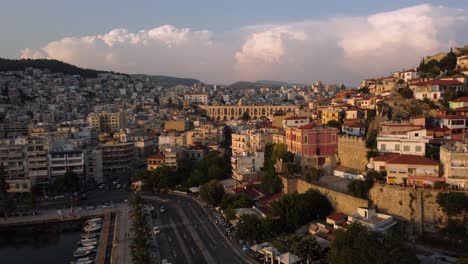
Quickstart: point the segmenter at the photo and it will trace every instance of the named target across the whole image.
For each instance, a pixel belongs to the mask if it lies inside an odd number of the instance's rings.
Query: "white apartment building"
[[[268,131],[254,130],[245,130],[238,133],[232,133],[231,138],[232,156],[239,154],[246,153],[251,153],[259,150],[263,151],[267,144],[273,143],[273,134]]]
[[[309,123],[309,119],[308,117],[300,116],[291,116],[293,117],[288,117],[283,120],[282,122],[283,128],[288,128],[297,127],[305,125]]]
[[[453,144],[448,144],[441,146],[440,151],[440,161],[442,165],[443,175],[446,179],[446,183],[456,187],[461,188],[468,189],[468,144],[460,142],[457,142]]]
[[[377,149],[382,153],[394,153],[414,155],[424,156],[426,149],[426,145],[429,141],[426,136],[426,129],[416,129],[409,131],[404,132],[389,134],[384,134],[380,133],[377,138]]]
[[[26,174],[31,180],[33,186],[46,187],[50,182],[48,165],[48,158],[49,144],[44,140],[30,140],[27,146],[26,159]]]
[[[79,150],[61,149],[57,149],[49,152],[48,156],[49,166],[49,171],[51,178],[54,181],[57,177],[64,176],[67,171],[71,171],[75,173],[80,177],[84,177],[84,168],[85,160],[83,151]]]
[[[239,182],[243,182],[255,179],[258,177],[258,174],[264,165],[264,151],[257,151],[252,153],[245,153],[233,155],[231,158],[232,171],[233,173],[232,177]]]
[[[184,95],[184,100],[190,103],[198,103],[207,105],[208,103],[208,95],[205,93],[187,93],[185,94]]]

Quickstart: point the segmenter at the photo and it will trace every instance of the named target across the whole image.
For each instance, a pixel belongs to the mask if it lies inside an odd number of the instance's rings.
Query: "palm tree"
[[[8,192],[9,186],[9,185],[6,181],[6,172],[4,167],[3,164],[0,164],[0,205],[3,210],[5,220],[5,222],[8,216],[8,210],[11,206],[11,198]]]

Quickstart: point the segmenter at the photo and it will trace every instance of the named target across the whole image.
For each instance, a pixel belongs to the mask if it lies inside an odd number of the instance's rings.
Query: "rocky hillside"
[[[379,102],[377,106],[377,114],[374,119],[369,125],[369,131],[374,130],[379,130],[381,122],[386,122],[390,121],[397,122],[407,120],[411,117],[418,116],[423,114],[427,116],[431,117],[435,116],[438,110],[444,108],[437,102],[433,103],[429,101],[423,101],[417,100],[413,98],[405,98],[398,93],[399,92],[394,91],[390,96],[385,99],[385,101]]]

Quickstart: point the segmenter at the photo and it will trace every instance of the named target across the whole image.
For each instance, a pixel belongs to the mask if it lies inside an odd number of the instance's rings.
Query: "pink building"
[[[322,166],[330,163],[334,161],[334,158],[337,151],[338,141],[338,129],[331,127],[324,127],[311,123],[306,125],[295,128],[286,128],[286,143],[288,150],[294,153],[301,158],[301,165],[306,169],[311,166]]]

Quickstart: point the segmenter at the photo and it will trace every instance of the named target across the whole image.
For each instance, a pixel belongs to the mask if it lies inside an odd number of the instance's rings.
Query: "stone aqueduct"
[[[296,105],[273,105],[251,106],[207,106],[201,106],[201,108],[205,110],[207,115],[211,118],[229,120],[242,118],[244,112],[247,112],[251,118],[256,119],[262,117],[271,117],[275,112],[281,111],[285,113],[291,112],[295,112],[300,107]]]

